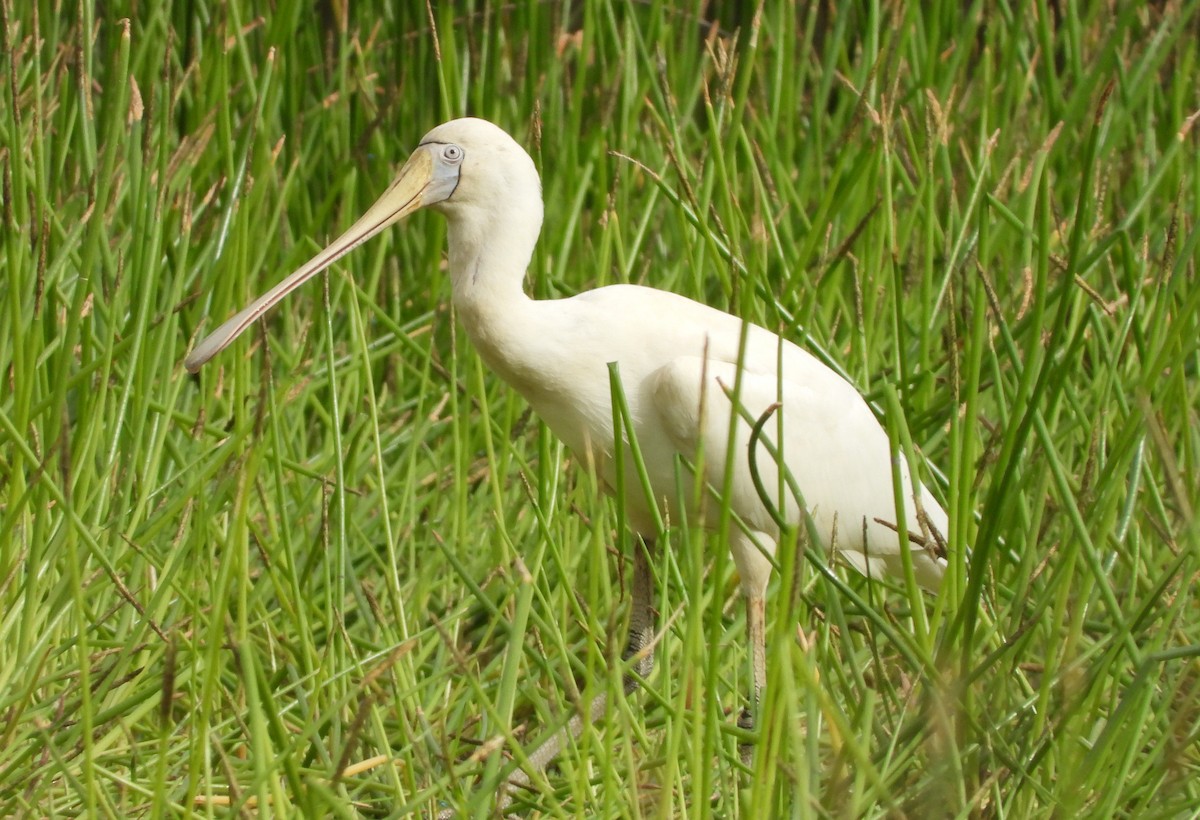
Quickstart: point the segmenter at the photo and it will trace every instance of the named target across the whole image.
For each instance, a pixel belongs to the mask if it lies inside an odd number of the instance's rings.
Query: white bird
[[[899,456],[902,511],[896,508],[889,437],[854,386],[798,346],[757,325],[745,326],[741,319],[676,294],[647,287],[616,284],[562,299],[533,300],[523,291],[523,280],[544,219],[539,175],[529,155],[502,129],[484,120],[465,117],[430,130],[380,199],[338,239],[197,345],[184,364],[193,373],[242,333],[283,297],[372,236],[420,208],[429,207],[446,216],[453,301],[466,332],[486,364],[526,399],[549,428],[611,488],[624,487],[628,519],[647,549],[636,550],[627,659],[643,651],[634,668],[644,679],[653,664],[648,649],[654,626],[649,551],[660,534],[656,521],[677,494],[676,456],[702,466],[707,484],[721,492],[744,527],[732,527],[730,546],[746,601],[752,677],[751,706],[757,708],[765,679],[764,598],[781,529],[771,508],[791,525],[801,525],[806,510],[825,550],[834,549],[860,573],[903,577],[903,554],[907,551],[917,583],[931,590],[938,588],[946,565],[943,535],[948,532],[947,514]],[[647,500],[631,458],[623,458],[626,475],[618,479],[609,365],[615,361],[655,501]],[[801,493],[804,507],[792,493],[765,501],[753,481],[750,453],[751,422],[774,410],[754,455],[763,488],[780,488],[779,462],[784,464]],[[553,738],[529,756],[535,767],[544,767],[557,753],[563,738]],[[729,443],[735,383],[740,404],[734,444]],[[911,536],[903,545],[894,526],[902,514]],[[735,458],[728,486],[725,482],[727,452]],[[743,712],[740,724],[751,727],[753,712]],[[513,782],[527,782],[529,775],[518,773]]]

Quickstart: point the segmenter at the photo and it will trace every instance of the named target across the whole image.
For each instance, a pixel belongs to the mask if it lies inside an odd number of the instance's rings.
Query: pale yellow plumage
[[[802,349],[762,328],[750,326],[741,349],[742,320],[672,293],[629,285],[607,287],[560,300],[530,300],[522,283],[543,219],[540,181],[529,155],[501,129],[480,119],[461,119],[437,127],[426,136],[389,189],[361,220],[310,262],[199,344],[185,364],[194,372],[287,293],[369,237],[422,206],[443,212],[449,223],[449,260],[454,302],[466,331],[488,367],[523,395],[549,428],[612,486],[625,486],[631,523],[648,542],[658,538],[652,508],[632,473],[619,483],[614,473],[614,436],[608,364],[616,361],[656,501],[676,498],[676,455],[695,463],[699,450],[710,485],[722,487],[732,406],[725,390],[734,388],[741,362],[740,401],[754,419],[778,401],[780,405],[765,427],[801,491],[818,533],[857,569],[873,575],[900,574],[902,549],[910,550],[917,581],[932,590],[939,584],[945,563],[933,547],[938,538],[902,545],[890,523],[896,522],[890,446],[886,434],[864,400],[850,384]],[[763,678],[762,601],[771,566],[762,551],[772,552],[780,531],[751,480],[747,446],[750,424],[739,420],[732,483],[726,490],[732,507],[751,533],[735,532],[730,542],[748,600],[756,702]],[[911,482],[908,466],[900,459],[904,518],[910,532],[943,535],[949,530],[945,513],[925,487]],[[635,651],[648,640],[649,592],[636,593],[629,646]],[[756,461],[766,488],[780,487],[776,463],[763,447]],[[770,502],[793,523],[800,523],[798,500],[787,494]]]

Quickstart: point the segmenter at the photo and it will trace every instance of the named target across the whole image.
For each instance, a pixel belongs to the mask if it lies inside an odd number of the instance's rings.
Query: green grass
[[[276,2],[269,18],[250,3],[3,3],[0,295],[0,815],[45,817],[300,814],[312,816],[492,815],[497,787],[526,746],[607,689],[614,705],[519,802],[523,814],[554,817],[1193,816],[1200,801],[1200,374],[1200,90],[1200,4],[947,2],[730,5],[715,26],[650,3],[470,5]],[[678,291],[780,330],[847,375],[881,411],[894,437],[919,452],[952,518],[950,582],[918,619],[902,586],[871,584],[843,569],[836,584],[786,548],[768,607],[770,677],[753,775],[738,768],[736,720],[748,683],[743,614],[722,542],[678,520],[656,569],[663,636],[656,670],[641,693],[619,697],[630,541],[615,505],[472,351],[449,308],[442,220],[426,213],[373,241],[295,297],[193,379],[180,363],[192,343],[347,226],[374,198],[426,129],[465,112],[496,120],[529,148],[542,173],[548,218],[527,288],[541,298],[627,281]]]

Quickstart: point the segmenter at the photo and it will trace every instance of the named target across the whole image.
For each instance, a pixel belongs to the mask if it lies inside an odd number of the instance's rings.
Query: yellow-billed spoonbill
[[[430,207],[446,216],[454,306],[466,331],[486,364],[524,397],[554,433],[612,488],[624,486],[630,522],[649,551],[659,534],[655,514],[628,457],[622,481],[615,476],[614,421],[608,364],[615,361],[655,500],[676,499],[676,456],[701,462],[709,484],[724,491],[732,509],[746,526],[732,529],[731,548],[747,605],[753,691],[750,704],[758,706],[765,677],[764,597],[780,527],[753,483],[749,456],[750,423],[778,403],[777,414],[765,427],[768,441],[782,428],[776,459],[760,441],[756,465],[765,488],[781,487],[778,463],[785,463],[800,491],[817,534],[861,573],[903,575],[902,550],[908,550],[917,583],[934,590],[947,564],[939,547],[949,526],[943,509],[900,460],[904,520],[913,534],[905,546],[887,523],[897,520],[889,439],[856,388],[805,351],[762,327],[749,325],[743,341],[743,320],[673,293],[641,286],[613,285],[563,299],[533,300],[525,294],[522,283],[544,219],[540,180],[531,158],[507,133],[489,122],[466,117],[446,123],[428,132],[381,198],[337,240],[198,344],[184,363],[194,373],[287,294],[369,238],[420,208]],[[651,569],[640,547],[635,558],[627,658],[646,648],[653,634]],[[557,735],[529,756],[535,767],[544,767],[557,753],[563,738]],[[792,525],[802,521],[799,501],[787,494],[782,503],[769,502]],[[740,384],[737,441],[729,446],[733,407],[728,390]],[[735,456],[730,485],[724,486],[727,452]],[[635,665],[644,678],[653,660],[647,652]],[[751,711],[739,722],[749,727]]]

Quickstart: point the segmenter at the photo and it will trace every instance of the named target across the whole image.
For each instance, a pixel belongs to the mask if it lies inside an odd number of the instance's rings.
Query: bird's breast
[[[708,349],[710,328],[701,322],[687,320],[690,310],[709,310],[672,295],[640,288],[616,287],[586,293],[570,299],[513,302],[500,311],[494,302],[477,313],[463,312],[464,324],[485,365],[525,398],[535,413],[571,451],[584,469],[591,470],[612,490],[623,486],[627,510],[636,529],[643,530],[653,518],[649,508],[674,495],[676,439],[665,429],[654,399],[656,373],[680,355],[703,356]],[[623,429],[619,437],[625,450],[623,476],[617,476],[613,390],[610,367],[614,362],[632,430],[643,455],[657,502],[647,501],[627,447],[631,431]]]

